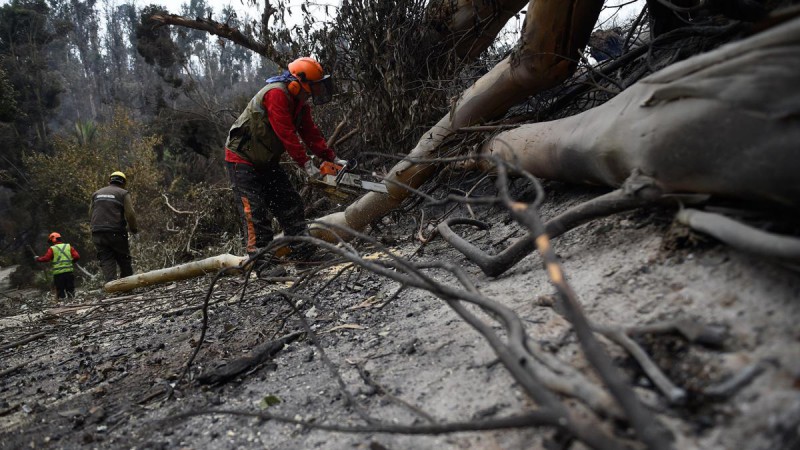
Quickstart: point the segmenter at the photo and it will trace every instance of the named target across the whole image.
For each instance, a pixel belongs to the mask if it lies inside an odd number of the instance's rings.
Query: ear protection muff
[[[301,84],[297,81],[291,81],[287,86],[288,91],[294,96],[298,95],[299,93],[302,88]]]
[[[287,86],[290,93],[295,96],[301,92],[301,89],[307,91],[307,89],[303,87],[301,83],[307,83],[305,72],[300,72],[293,75],[296,79],[295,81],[291,81]]]

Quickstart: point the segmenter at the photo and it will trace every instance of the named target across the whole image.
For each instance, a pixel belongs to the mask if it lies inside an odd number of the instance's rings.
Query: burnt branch
[[[498,188],[504,203],[516,221],[526,228],[531,236],[535,236],[536,247],[543,260],[548,276],[556,288],[567,318],[571,322],[586,357],[625,412],[638,436],[649,448],[658,449],[671,448],[672,435],[642,404],[629,385],[623,378],[593,334],[588,320],[583,313],[576,294],[566,280],[565,274],[551,245],[545,226],[533,204],[526,204],[512,200],[508,193],[506,169],[505,164],[498,164]],[[538,180],[528,174],[528,179],[537,184]]]
[[[457,422],[446,424],[424,425],[401,425],[377,423],[373,425],[363,426],[349,426],[320,423],[313,421],[299,420],[293,417],[267,413],[236,410],[212,409],[202,409],[188,412],[170,417],[165,421],[182,420],[196,416],[218,414],[257,418],[295,425],[300,425],[309,429],[338,432],[357,433],[386,433],[416,435],[432,435],[445,434],[468,431],[483,431],[545,426],[561,428],[556,416],[549,411],[543,409],[522,415],[490,420],[470,422]]]
[[[213,384],[225,382],[249,369],[258,365],[277,354],[283,347],[304,335],[304,332],[293,332],[282,337],[259,345],[252,350],[249,355],[226,362],[205,373],[198,376],[197,381],[201,384]]]
[[[38,332],[40,333],[35,333],[26,337],[13,342],[8,343],[0,346],[0,351],[4,351],[39,339],[47,336],[49,334],[45,332]]]
[[[555,238],[572,229],[594,219],[637,208],[652,203],[658,195],[656,186],[644,186],[636,188],[627,188],[616,190],[576,206],[549,221],[544,225],[546,234],[551,238]],[[529,234],[521,238],[497,255],[489,255],[484,252],[458,235],[450,227],[454,225],[470,225],[485,229],[489,227],[484,223],[473,219],[461,218],[453,218],[440,223],[438,227],[439,234],[452,246],[461,252],[471,261],[480,267],[486,275],[496,277],[508,270],[532,252],[536,246],[533,237]],[[629,186],[634,186],[633,178]]]
[[[173,14],[158,14],[150,16],[150,20],[160,22],[160,26],[171,25],[184,27],[198,30],[227,39],[238,45],[253,51],[272,60],[281,66],[285,66],[288,62],[283,55],[276,50],[271,44],[265,44],[257,41],[238,30],[228,25],[204,18],[192,19]]]

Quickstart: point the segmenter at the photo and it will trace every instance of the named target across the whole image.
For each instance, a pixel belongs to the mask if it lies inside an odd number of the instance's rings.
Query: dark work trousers
[[[240,216],[244,243],[248,253],[252,253],[269,244],[273,238],[271,219],[274,214],[286,236],[302,234],[306,229],[303,212],[304,208],[301,197],[291,184],[287,175],[277,162],[271,163],[266,167],[256,170],[252,165],[226,162],[226,167],[232,186]]]
[[[73,272],[67,272],[63,273],[53,275],[54,284],[56,288],[58,298],[74,297],[74,293],[75,289],[74,284],[74,276]]]
[[[126,277],[133,274],[132,261],[129,248],[128,237],[126,232],[94,232],[92,235],[92,240],[96,249],[98,258],[104,278],[106,282],[115,280],[117,277],[117,266],[119,266],[120,272],[120,277]]]

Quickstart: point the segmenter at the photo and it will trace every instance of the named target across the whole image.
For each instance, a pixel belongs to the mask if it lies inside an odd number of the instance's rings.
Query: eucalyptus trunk
[[[526,25],[518,47],[513,53],[464,91],[450,112],[428,131],[407,156],[411,159],[427,159],[435,157],[438,146],[458,128],[476,124],[502,116],[510,107],[523,101],[530,96],[561,83],[573,73],[602,7],[603,0],[536,0],[529,3]],[[411,192],[401,186],[419,187],[434,173],[434,165],[401,161],[390,170],[387,179],[389,194],[369,193],[357,200],[344,211],[325,216],[319,221],[359,230],[396,208]],[[336,239],[330,232],[317,226],[312,232],[325,239]]]

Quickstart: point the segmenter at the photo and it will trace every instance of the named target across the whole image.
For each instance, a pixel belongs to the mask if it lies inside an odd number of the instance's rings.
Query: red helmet
[[[57,232],[53,232],[49,234],[48,239],[49,242],[54,243],[58,240],[61,239],[61,235]]]

